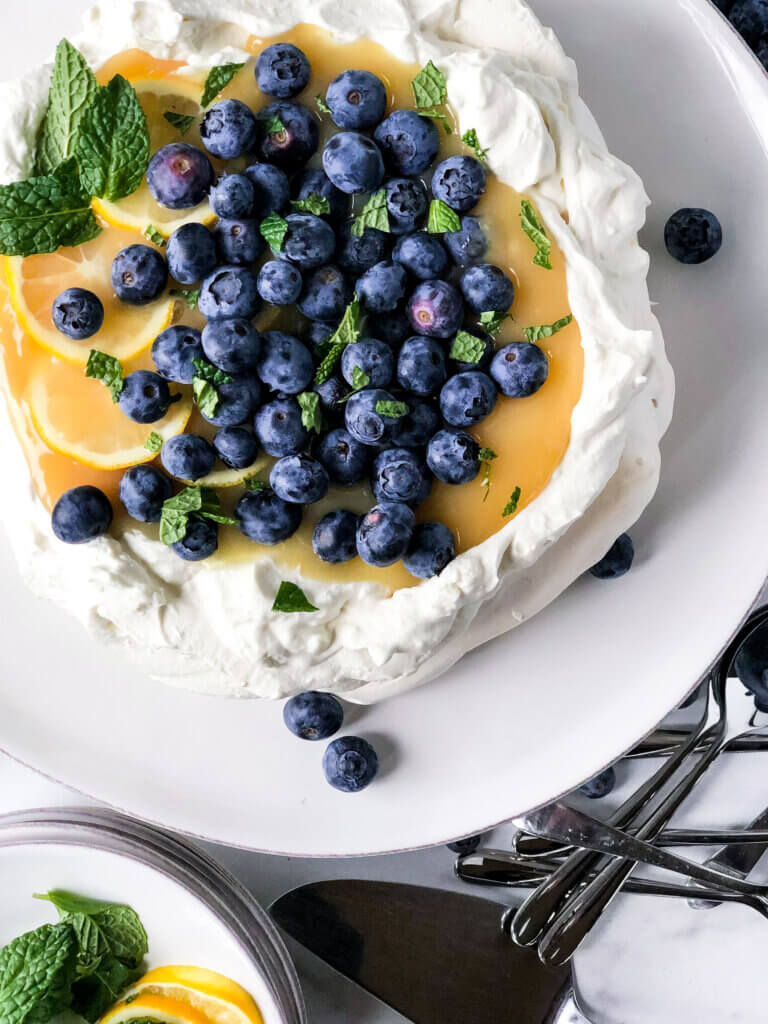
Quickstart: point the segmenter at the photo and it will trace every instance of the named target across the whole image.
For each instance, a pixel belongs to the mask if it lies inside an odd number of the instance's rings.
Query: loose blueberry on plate
[[[213,232],[219,257],[222,262],[230,264],[246,264],[254,262],[261,254],[265,246],[265,241],[259,230],[259,221],[251,219],[220,219]]]
[[[481,222],[477,217],[467,216],[462,219],[461,229],[456,232],[448,232],[443,235],[443,242],[455,263],[462,267],[471,265],[480,261],[486,256],[489,247],[489,243]]]
[[[167,243],[167,254],[168,268],[172,277],[181,284],[190,285],[202,280],[214,270],[218,261],[215,241],[208,229],[203,224],[191,223],[182,226],[172,233]]]
[[[413,506],[423,503],[429,495],[432,487],[432,480],[422,456],[417,454],[413,450],[404,448],[390,448],[378,454],[374,460],[371,472],[371,489],[378,502],[398,502]]]
[[[616,773],[612,765],[591,779],[579,788],[578,792],[590,799],[599,799],[604,797],[610,793],[615,787],[616,781]]]
[[[298,528],[302,519],[302,505],[286,502],[269,489],[257,491],[247,492],[239,501],[235,509],[234,516],[238,521],[240,530],[246,537],[260,544],[273,545],[288,539]]]
[[[443,429],[437,432],[430,440],[427,447],[427,464],[437,478],[445,483],[456,485],[465,484],[476,478],[480,467],[479,456],[480,446],[469,434],[462,430]]]
[[[385,86],[379,78],[369,71],[353,69],[344,71],[331,81],[326,92],[325,101],[331,112],[331,116],[335,124],[341,129],[364,131],[372,128],[382,120],[386,112],[387,96]]]
[[[157,373],[145,370],[139,370],[129,374],[123,379],[123,387],[119,395],[118,402],[121,411],[128,417],[138,423],[153,423],[163,418],[174,400],[170,392],[167,381]]]
[[[215,179],[215,173],[208,157],[201,149],[186,143],[171,143],[160,149],[150,160],[147,171],[146,178],[149,191],[159,205],[172,209],[189,209],[201,204],[208,194]]]
[[[258,88],[267,95],[281,99],[292,98],[300,93],[308,84],[311,74],[311,66],[305,54],[293,44],[280,42],[267,47],[258,57],[254,71]]]
[[[131,517],[142,522],[151,523],[160,522],[163,503],[173,495],[173,486],[168,477],[152,466],[139,465],[129,468],[121,479],[119,490],[120,500]]]
[[[204,418],[210,423],[219,427],[237,426],[251,420],[261,401],[261,386],[257,378],[251,374],[245,374],[236,377],[229,382],[217,386],[218,401],[215,411],[211,414],[200,410]]]
[[[312,168],[304,171],[294,184],[296,200],[306,200],[311,194],[328,200],[330,207],[330,212],[327,216],[336,221],[344,220],[349,214],[349,197],[334,185],[323,171],[317,168]]]
[[[357,439],[345,428],[335,428],[322,436],[315,451],[316,458],[325,468],[331,481],[337,484],[346,486],[360,482],[367,475],[374,449]]]
[[[443,417],[450,425],[458,427],[473,426],[485,419],[494,409],[498,396],[497,389],[489,376],[479,371],[466,371],[450,378],[443,387],[440,394],[440,406]]]
[[[446,282],[439,280],[424,281],[416,287],[407,304],[407,312],[411,323],[416,333],[438,338],[448,338],[456,334],[462,324],[464,316],[464,308],[461,296],[456,289]]]
[[[369,137],[354,132],[340,132],[329,139],[324,148],[322,158],[324,171],[333,185],[346,194],[356,194],[375,191],[382,182],[384,175],[384,164],[380,149]]]
[[[255,207],[255,191],[254,184],[248,176],[244,174],[226,174],[221,176],[212,188],[208,198],[215,216],[222,218],[247,218],[254,215]]]
[[[317,122],[306,108],[298,104],[283,101],[273,103],[261,110],[256,118],[264,128],[278,121],[282,127],[275,125],[273,131],[265,131],[259,146],[260,154],[264,160],[290,170],[296,169],[306,163],[318,149],[319,141],[319,131]]]
[[[236,317],[248,320],[252,319],[259,310],[261,303],[254,275],[248,268],[236,266],[224,266],[217,269],[203,281],[198,302],[198,310],[208,320],[224,319]]]
[[[366,227],[361,236],[357,237],[351,233],[351,222],[343,226],[336,258],[339,266],[347,273],[353,276],[360,276],[372,267],[386,258],[391,243],[389,235],[375,228]]]
[[[120,300],[131,305],[145,305],[157,299],[166,287],[168,280],[168,270],[165,260],[157,250],[142,244],[133,244],[123,249],[114,257],[111,267],[111,280],[114,291]]]
[[[311,271],[304,280],[303,290],[298,302],[299,311],[309,319],[330,322],[337,321],[342,317],[351,297],[350,288],[341,270],[334,265],[326,265]]]
[[[60,541],[71,544],[78,544],[88,542],[106,533],[112,523],[113,511],[109,499],[100,489],[89,485],[83,485],[67,491],[59,498],[54,507],[51,520],[53,532]]]
[[[288,215],[286,219],[288,227],[279,257],[289,261],[303,270],[310,270],[329,262],[336,246],[336,239],[332,228],[325,220],[312,214],[299,213]]]
[[[258,136],[258,128],[256,119],[250,109],[242,102],[236,99],[224,99],[212,105],[203,116],[200,128],[201,139],[206,149],[215,156],[224,160],[236,159],[251,151],[255,146]]]
[[[444,247],[436,236],[421,232],[411,234],[407,234],[399,239],[394,248],[392,256],[393,260],[399,263],[410,273],[419,280],[426,280],[439,278],[443,273],[447,264],[448,258]]]
[[[356,535],[358,516],[349,510],[336,509],[323,516],[317,523],[313,532],[312,543],[314,552],[321,560],[333,564],[339,564],[350,560],[356,556]]]
[[[238,318],[225,320],[215,320],[208,323],[202,331],[202,346],[206,358],[217,367],[229,374],[242,374],[256,367],[261,350],[261,336],[249,320]]]
[[[731,8],[729,18],[734,27],[743,37],[749,46],[754,49],[762,38],[768,35],[768,0],[738,0]]]
[[[460,287],[466,303],[477,313],[493,311],[506,312],[513,303],[515,294],[513,281],[498,267],[488,263],[473,265],[463,272],[460,282]]]
[[[379,389],[367,389],[353,394],[345,404],[345,425],[350,434],[364,445],[382,446],[388,443],[391,439],[394,428],[399,420],[379,410],[380,403],[394,403],[394,397],[386,391]]]
[[[348,793],[358,792],[368,786],[374,779],[378,771],[378,757],[374,749],[366,740],[356,737],[343,737],[331,742],[325,752],[323,759],[323,768],[326,779],[335,789]]]
[[[214,449],[206,439],[198,435],[190,434],[181,434],[173,437],[164,443],[161,453],[161,463],[171,476],[183,480],[197,480],[209,474],[213,469],[216,457]]]
[[[634,557],[634,545],[629,535],[624,532],[614,543],[605,555],[589,570],[592,575],[599,579],[613,579],[624,575],[630,570]]]
[[[549,373],[549,364],[546,354],[538,345],[527,342],[516,342],[505,346],[497,351],[493,357],[489,372],[500,392],[507,397],[518,398],[527,397],[539,390],[546,381]]]
[[[180,324],[167,328],[157,336],[152,346],[151,354],[157,370],[164,378],[181,383],[191,383],[197,371],[193,361],[204,357],[201,332],[195,328]]]
[[[762,626],[751,635],[739,650],[734,662],[735,673],[746,688],[754,696],[757,709],[763,713],[768,712],[768,627]]]
[[[289,394],[297,394],[307,389],[314,375],[314,365],[310,352],[297,338],[280,331],[267,331],[261,337],[262,343],[260,356],[256,367],[259,378],[272,390]]]
[[[334,695],[318,692],[305,692],[290,698],[283,707],[283,722],[293,734],[304,740],[315,741],[329,738],[341,728],[344,716],[343,707]]]
[[[406,415],[398,420],[392,432],[392,442],[396,447],[424,448],[438,429],[440,422],[440,415],[434,404],[425,400],[416,398],[412,400],[409,396],[409,411]]]
[[[290,263],[275,259],[267,262],[261,267],[257,280],[257,287],[260,295],[264,301],[276,306],[291,305],[297,301],[302,289],[303,280],[300,271]]]
[[[400,109],[394,111],[378,125],[374,133],[374,138],[383,154],[385,163],[390,173],[410,177],[426,171],[437,157],[439,150],[439,133],[433,121],[411,110]]]
[[[402,310],[398,309],[393,311],[372,315],[368,318],[367,327],[370,334],[387,343],[393,350],[397,350],[400,346],[412,332],[410,322]]]
[[[268,163],[255,163],[246,168],[243,174],[250,182],[253,188],[254,194],[252,215],[260,221],[272,213],[282,213],[288,204],[290,195],[290,189],[288,177],[284,171]]]
[[[416,527],[408,550],[403,559],[404,566],[411,575],[421,579],[427,579],[439,574],[455,558],[455,539],[451,530],[440,522],[425,522]]]
[[[206,559],[215,553],[218,547],[218,527],[216,523],[207,519],[190,518],[184,537],[171,545],[172,550],[180,557],[186,561],[196,562]]]
[[[261,446],[268,455],[280,457],[297,453],[306,446],[309,439],[308,433],[302,422],[302,411],[294,397],[277,399],[262,406],[256,414],[254,424],[256,434]]]
[[[54,325],[61,333],[74,340],[85,340],[96,334],[101,328],[104,318],[104,309],[101,300],[91,291],[80,288],[70,288],[59,294],[54,301],[52,307],[52,317]]]
[[[407,282],[406,272],[400,264],[389,261],[383,261],[376,264],[364,273],[357,281],[356,290],[362,304],[370,313],[393,312],[405,295]]]
[[[410,338],[404,342],[398,356],[397,367],[397,376],[399,384],[405,389],[419,396],[428,396],[437,394],[445,383],[447,374],[444,350],[437,340],[418,335]]]
[[[694,265],[702,263],[713,257],[722,246],[722,228],[716,216],[708,210],[695,208],[683,208],[674,213],[666,223],[664,235],[666,246],[671,256],[683,264]]]
[[[485,191],[486,183],[485,172],[481,163],[473,157],[461,155],[449,157],[436,166],[431,185],[433,195],[458,212],[467,212],[475,206]]]
[[[475,852],[479,847],[483,839],[483,835],[474,835],[446,844],[448,849],[460,856],[468,856]]]
[[[394,374],[394,359],[391,347],[384,342],[374,338],[364,338],[355,344],[346,346],[341,359],[341,368],[344,379],[351,386],[355,385],[355,369],[365,373],[369,381],[366,387],[379,388],[385,388],[391,381]]]
[[[372,508],[360,519],[357,531],[357,553],[365,563],[377,567],[386,567],[401,559],[405,554],[411,541],[415,526],[414,514],[409,506],[398,502],[386,501],[378,504]]]
[[[274,464],[270,473],[270,484],[274,492],[284,501],[299,504],[311,504],[320,500],[327,494],[329,486],[329,478],[325,469],[319,461],[304,453],[283,457]]]
[[[426,189],[420,180],[405,178],[393,178],[388,181],[385,186],[387,208],[391,233],[395,235],[402,235],[416,230],[425,220],[429,203]]]
[[[213,447],[219,459],[228,467],[234,469],[243,469],[251,465],[255,460],[258,454],[259,448],[258,442],[252,431],[242,426],[232,426],[221,429],[215,436],[213,440]]]
[[[337,375],[333,375],[322,383],[314,385],[313,390],[318,394],[322,408],[327,413],[333,415],[338,414],[341,408],[338,403],[349,393],[349,389],[345,382],[340,379]]]
[[[459,373],[472,370],[480,370],[487,373],[490,372],[493,357],[496,352],[492,339],[487,336],[478,337],[476,334],[470,335],[483,344],[483,352],[479,359],[475,362],[466,362],[458,360],[449,360],[450,373]]]

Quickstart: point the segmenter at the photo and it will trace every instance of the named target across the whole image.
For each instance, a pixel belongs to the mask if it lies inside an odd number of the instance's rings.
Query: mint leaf
[[[100,351],[92,349],[89,354],[85,372],[86,377],[100,380],[110,391],[114,402],[116,403],[123,388],[123,370],[120,361],[114,357]]]
[[[485,344],[483,340],[463,330],[459,330],[456,335],[449,352],[449,357],[459,362],[468,363],[478,363],[482,358],[485,352]]]
[[[297,395],[297,399],[302,411],[302,424],[308,430],[321,433],[323,428],[323,419],[320,407],[319,395],[315,392],[304,392]]]
[[[212,383],[217,386],[232,382],[234,378],[230,375],[220,369],[206,359],[200,358],[196,358],[192,361],[196,371],[196,376]]]
[[[73,986],[72,1011],[89,1021],[95,1024],[120,997],[124,991],[136,982],[145,972],[144,966],[131,967],[112,957],[104,957],[93,969],[91,973],[78,979]],[[131,1024],[139,1024],[139,1019],[149,1024],[149,1018],[133,1019]],[[157,1021],[151,1024],[161,1024]]]
[[[304,212],[308,212],[318,216],[324,214],[328,214],[331,212],[330,201],[325,197],[321,197],[312,191],[305,199],[295,200],[291,200],[291,206],[296,210]]]
[[[282,581],[280,585],[272,607],[272,611],[288,613],[299,612],[315,612],[319,610],[310,603],[301,588],[292,582]]]
[[[461,141],[467,146],[473,149],[478,160],[485,161],[488,152],[488,148],[481,148],[478,137],[475,129],[470,129],[462,135]]]
[[[183,136],[190,130],[196,119],[194,115],[186,115],[167,110],[163,115],[166,121],[174,127],[178,129],[179,133]]]
[[[154,431],[150,433],[144,447],[149,451],[155,454],[160,451],[164,443],[162,437]]]
[[[31,178],[0,187],[0,252],[7,255],[27,256],[38,253],[52,253],[62,246],[78,246],[96,237],[102,231],[90,207],[90,197],[84,194],[78,178],[74,161],[68,160],[52,175]]]
[[[210,382],[201,377],[195,376],[192,381],[193,393],[195,401],[202,415],[210,418],[214,416],[219,404],[219,395],[215,386]]]
[[[536,342],[542,339],[549,338],[572,322],[574,316],[570,314],[549,325],[539,325],[527,327],[523,329],[523,333],[529,342]]]
[[[551,271],[552,267],[549,258],[551,251],[551,244],[546,234],[545,228],[538,217],[532,203],[524,198],[521,202],[521,216],[522,228],[526,234],[536,246],[537,250],[533,263]]]
[[[447,99],[447,85],[445,76],[430,60],[411,82],[417,108],[435,107],[444,104]]]
[[[69,924],[60,923],[44,925],[13,940],[0,951],[0,1020],[5,1024],[46,1024],[50,1019],[68,1008],[72,1001],[72,985],[76,976],[78,945],[74,931]]]
[[[430,204],[427,229],[428,232],[434,234],[459,231],[461,228],[461,221],[457,212],[440,199],[433,199]]]
[[[331,375],[344,350],[348,344],[357,342],[360,332],[361,309],[358,296],[356,294],[348,306],[338,327],[328,340],[328,350],[316,372],[314,381],[315,385],[323,384]]]
[[[387,204],[386,190],[382,188],[371,196],[366,203],[361,212],[354,220],[351,230],[352,235],[359,238],[363,236],[366,226],[388,233],[390,232],[390,225]]]
[[[483,498],[483,503],[487,500],[489,493],[490,486],[491,466],[492,461],[498,457],[495,451],[486,447],[481,447],[478,453],[478,459],[484,467],[484,474],[481,483],[481,487],[485,488],[485,494]]]
[[[448,116],[444,113],[440,112],[433,108],[426,108],[424,109],[420,109],[416,112],[421,116],[442,122],[446,134],[451,136],[452,130]]]
[[[193,310],[196,308],[200,294],[200,288],[183,288],[181,289],[171,289],[169,294],[173,297],[177,298],[187,303],[188,307]]]
[[[84,58],[76,48],[65,39],[57,47],[49,94],[48,105],[39,134],[34,173],[39,176],[50,174],[66,159],[74,154],[81,121],[98,89],[96,79]]]
[[[166,239],[153,224],[149,224],[145,229],[143,233],[146,238],[151,242],[160,247],[166,246]]]
[[[266,118],[263,122],[264,126],[264,130],[267,135],[278,135],[285,132],[286,130],[285,126],[279,117],[273,115]]]
[[[376,402],[375,409],[378,414],[392,418],[401,418],[405,416],[409,413],[409,407],[405,402],[390,400],[380,400]]]
[[[509,500],[505,506],[502,513],[504,517],[512,515],[516,512],[521,495],[521,490],[519,486],[517,486],[512,493]]]
[[[244,480],[244,485],[247,491],[260,492],[268,488],[268,484],[264,481],[254,478]]]
[[[160,524],[160,539],[163,544],[170,545],[184,539],[191,516],[208,519],[223,525],[237,525],[237,520],[221,514],[220,500],[213,489],[192,485],[186,487],[177,494],[163,503]]]
[[[480,322],[490,336],[495,337],[499,332],[503,324],[510,316],[510,314],[496,311],[483,311],[480,316]]]
[[[122,75],[116,75],[107,86],[100,87],[82,120],[76,146],[76,153],[83,185],[90,195],[117,201],[135,192],[142,183],[150,157],[149,134],[146,117],[133,87]]]
[[[260,232],[267,242],[274,253],[279,253],[282,249],[283,243],[288,230],[288,222],[277,213],[271,213],[260,223]]]
[[[316,105],[321,113],[331,114],[331,110],[320,93],[315,98]]]
[[[344,404],[356,393],[365,388],[370,384],[370,376],[364,372],[360,366],[354,366],[352,372],[352,384],[351,391],[345,396],[338,400],[336,404]]]
[[[205,83],[201,100],[201,105],[206,108],[226,87],[243,67],[245,63],[228,63],[211,68]]]

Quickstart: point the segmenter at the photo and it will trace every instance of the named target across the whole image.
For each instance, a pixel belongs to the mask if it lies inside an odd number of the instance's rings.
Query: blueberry
[[[577,792],[590,799],[599,799],[606,796],[615,788],[616,780],[616,776],[615,769],[611,766],[606,769],[591,779],[579,788]]]
[[[254,215],[255,205],[255,190],[254,185],[250,178],[244,174],[226,174],[220,177],[211,190],[209,200],[212,210],[217,217],[226,218],[247,218]]]
[[[161,461],[164,468],[174,477],[178,479],[194,481],[208,475],[213,469],[216,457],[214,449],[206,439],[198,435],[190,434],[179,434],[166,441],[161,450]]]
[[[410,322],[402,310],[397,309],[393,311],[373,315],[368,318],[367,324],[369,332],[374,336],[385,342],[395,351],[411,333]]]
[[[289,263],[279,260],[270,260],[264,264],[259,272],[257,283],[258,290],[263,300],[275,306],[290,305],[295,303],[301,293],[302,285],[302,277],[300,271]]]
[[[614,543],[605,555],[589,570],[592,575],[601,580],[621,577],[629,571],[632,565],[634,557],[634,545],[629,535],[624,532]]]
[[[426,189],[420,180],[399,177],[391,179],[385,185],[387,207],[391,234],[402,235],[416,230],[425,220],[429,202]]]
[[[250,181],[254,191],[253,210],[252,214],[256,219],[261,220],[272,213],[283,213],[289,201],[290,189],[288,177],[280,168],[267,163],[255,163],[246,168],[243,174]]]
[[[404,235],[399,239],[394,248],[392,258],[399,263],[410,273],[419,280],[425,280],[439,278],[443,273],[446,267],[448,259],[445,249],[437,237],[423,232]]]
[[[735,673],[743,684],[754,696],[757,709],[763,712],[768,711],[768,627],[762,626],[753,633],[742,646],[737,655],[734,662]]]
[[[186,143],[172,143],[160,149],[150,160],[146,175],[147,185],[152,196],[160,206],[172,209],[188,209],[199,205],[207,197],[215,178],[215,173],[209,158],[201,149]]]
[[[169,238],[167,248],[167,258],[170,274],[179,283],[189,285],[200,281],[213,271],[218,262],[216,246],[213,236],[203,224],[191,223],[178,228]]]
[[[545,352],[536,344],[525,342],[516,342],[505,346],[498,350],[493,357],[490,368],[490,374],[502,394],[512,398],[528,397],[540,389],[547,379],[549,371],[549,363]]]
[[[272,545],[280,543],[294,534],[302,520],[302,505],[286,502],[269,489],[247,492],[238,502],[233,516],[238,520],[240,530],[246,537],[260,544]]]
[[[350,288],[341,270],[334,265],[326,265],[313,270],[305,279],[298,306],[301,313],[312,320],[335,321],[342,317],[351,297]]]
[[[407,312],[414,330],[420,334],[438,338],[448,338],[456,334],[463,322],[464,308],[460,294],[449,284],[440,280],[424,281],[416,287],[407,304]]]
[[[378,447],[388,444],[398,419],[377,411],[376,405],[380,402],[394,402],[392,394],[380,389],[372,389],[356,392],[345,404],[345,425],[350,434],[363,444]]]
[[[254,262],[261,254],[265,247],[265,241],[259,230],[259,222],[254,219],[220,219],[213,232],[219,257],[221,262],[231,264],[246,264]]]
[[[213,447],[219,459],[228,467],[234,469],[243,469],[250,466],[256,459],[259,449],[258,441],[250,430],[242,426],[232,426],[221,429],[215,436],[213,440]]]
[[[323,769],[326,779],[335,789],[349,793],[357,792],[368,786],[378,772],[378,757],[372,746],[366,740],[356,737],[344,737],[331,742],[325,752],[323,759]]]
[[[412,110],[401,109],[394,111],[378,125],[374,133],[374,138],[382,151],[387,168],[391,173],[406,176],[414,176],[427,170],[437,157],[439,150],[439,136],[437,128],[433,121],[416,113]]]
[[[423,503],[430,494],[432,483],[431,476],[422,457],[410,449],[402,448],[390,448],[378,454],[373,463],[371,473],[371,489],[378,502],[394,501],[413,506]]]
[[[313,741],[327,739],[339,730],[343,722],[344,712],[339,700],[331,694],[316,692],[306,692],[296,695],[287,701],[283,709],[283,718],[286,726],[292,733],[302,739]]]
[[[375,191],[382,182],[384,175],[384,162],[378,146],[368,137],[354,132],[340,132],[329,139],[324,148],[322,158],[324,171],[332,183],[345,194],[356,194]]]
[[[768,71],[768,38],[763,38],[757,45],[755,52],[757,58],[765,70]]]
[[[315,455],[325,468],[331,480],[336,484],[347,485],[358,483],[366,476],[373,452],[372,448],[353,437],[345,428],[336,428],[323,435],[316,448]]]
[[[479,454],[480,446],[469,434],[462,430],[444,429],[437,432],[430,440],[427,447],[427,464],[437,478],[443,482],[454,485],[465,484],[475,479],[480,469]]]
[[[339,265],[344,271],[353,276],[360,276],[376,264],[385,259],[389,250],[391,236],[377,229],[366,227],[360,238],[351,233],[351,222],[343,226],[336,259]]]
[[[274,464],[270,473],[270,484],[276,495],[284,501],[299,504],[309,504],[319,501],[326,496],[329,486],[329,477],[321,463],[307,454],[303,453],[284,457]]]
[[[331,81],[326,92],[325,102],[330,109],[332,119],[338,127],[348,130],[365,130],[373,128],[385,115],[387,103],[387,94],[384,84],[377,76],[366,70],[346,70]]]
[[[311,321],[309,325],[306,339],[314,352],[320,346],[324,345],[336,331],[339,322]]]
[[[181,383],[191,383],[196,371],[193,361],[204,357],[200,330],[180,324],[169,327],[159,334],[152,345],[152,358],[158,371],[164,378]]]
[[[473,265],[465,270],[460,281],[461,291],[468,305],[477,313],[488,311],[506,312],[514,300],[515,291],[513,282],[499,267],[487,263]]]
[[[374,338],[363,338],[359,342],[347,346],[342,354],[341,363],[341,370],[344,378],[350,386],[355,386],[354,372],[357,367],[369,377],[368,387],[377,388],[386,387],[391,381],[394,375],[394,359],[391,347],[384,342]]]
[[[197,562],[205,559],[214,554],[218,547],[218,528],[216,523],[210,520],[190,517],[184,537],[171,545],[172,550],[180,557],[186,561]]]
[[[389,312],[395,310],[399,302],[404,298],[406,289],[407,279],[405,270],[400,264],[389,261],[383,261],[376,264],[364,273],[357,281],[356,290],[362,304],[369,312],[376,313]]]
[[[69,288],[57,296],[52,305],[52,317],[55,327],[64,335],[75,340],[85,340],[96,334],[101,328],[104,318],[104,310],[102,302],[93,292],[80,288]]]
[[[169,478],[152,466],[138,465],[128,469],[121,479],[119,490],[120,499],[129,515],[139,521],[149,523],[160,522],[163,503],[173,495],[173,486]]]
[[[174,400],[171,396],[167,381],[157,373],[145,369],[129,373],[123,380],[123,387],[118,399],[119,408],[126,416],[138,423],[153,423],[163,418]]]
[[[461,155],[449,157],[443,161],[436,167],[431,183],[432,194],[457,212],[465,212],[473,208],[485,191],[486,178],[482,163],[473,157]]]
[[[336,247],[336,239],[332,228],[325,220],[311,213],[288,214],[286,219],[288,227],[279,256],[298,266],[302,270],[309,270],[328,263]]]
[[[271,104],[260,111],[256,118],[265,125],[276,119],[281,123],[282,127],[279,131],[265,132],[259,148],[263,159],[284,168],[295,169],[305,164],[317,151],[319,143],[319,131],[317,122],[306,108],[298,104],[283,101]]]
[[[333,220],[338,221],[345,219],[349,212],[349,197],[334,185],[323,171],[316,168],[304,170],[294,185],[296,200],[305,200],[312,194],[328,200],[330,207],[330,214],[326,215]]]
[[[338,404],[349,392],[347,385],[337,375],[333,375],[321,384],[314,385],[313,389],[319,396],[321,405],[324,411],[330,414],[337,414],[342,407]]]
[[[313,532],[312,544],[315,554],[324,561],[334,564],[342,563],[350,560],[356,556],[356,535],[358,516],[353,512],[342,509],[336,509],[322,517],[317,523]]]
[[[113,516],[112,507],[108,498],[100,489],[89,485],[83,485],[67,491],[59,498],[54,507],[51,520],[53,532],[58,539],[64,543],[77,544],[88,542],[106,533],[111,524]]]
[[[494,383],[488,375],[479,371],[466,371],[450,378],[443,387],[440,394],[440,406],[443,417],[450,425],[458,427],[473,426],[485,419],[493,411],[498,397],[498,393]]]
[[[762,37],[768,35],[768,0],[740,0],[731,8],[730,20],[734,27],[743,37],[749,46],[754,49]]]
[[[131,305],[145,305],[157,299],[165,288],[168,280],[168,269],[162,256],[157,250],[142,244],[133,244],[123,249],[114,257],[111,267],[111,280],[114,291],[120,300]]]
[[[198,310],[208,320],[224,319],[236,317],[249,320],[258,312],[261,304],[254,275],[248,268],[236,266],[223,266],[214,271],[203,281],[198,302]]]
[[[262,406],[255,415],[255,432],[262,447],[268,455],[279,457],[297,453],[308,444],[309,436],[302,422],[302,413],[297,401],[293,397],[277,399]]]
[[[311,73],[310,64],[305,54],[297,47],[290,43],[280,42],[267,47],[258,57],[254,71],[258,87],[266,95],[284,99],[296,96],[307,86]]]
[[[478,370],[485,372],[489,372],[493,357],[496,350],[492,339],[486,335],[479,337],[475,334],[470,335],[483,344],[483,352],[479,359],[475,362],[465,362],[457,360],[450,360],[450,373],[460,373],[465,371]]]
[[[207,421],[219,427],[226,427],[240,425],[252,419],[261,401],[261,387],[257,378],[251,374],[236,376],[232,381],[217,386],[218,402],[215,411],[212,415],[201,413]]]
[[[425,522],[416,527],[410,546],[403,560],[406,570],[419,579],[427,579],[439,574],[455,558],[455,539],[451,530],[440,522]]]
[[[683,208],[674,213],[666,223],[664,235],[666,246],[671,256],[683,264],[693,265],[702,263],[708,260],[718,252],[722,244],[722,231],[720,223],[716,216],[708,210],[695,208]],[[768,0],[766,8],[768,12]]]
[[[440,425],[440,416],[436,407],[431,403],[421,399],[409,399],[409,411],[407,415],[399,419],[392,432],[392,443],[397,447],[420,448],[425,447]]]
[[[414,336],[404,342],[398,357],[397,368],[397,380],[403,388],[417,395],[424,396],[434,395],[439,392],[446,380],[446,363],[443,349],[437,341],[423,336]]]
[[[446,844],[448,849],[460,856],[468,856],[475,852],[479,847],[483,839],[483,835],[474,835]]]
[[[443,242],[457,266],[467,266],[480,261],[485,257],[489,247],[489,243],[481,222],[477,217],[467,216],[462,219],[461,229],[456,232],[448,232],[443,235]]]
[[[250,109],[238,99],[223,99],[209,107],[202,119],[200,133],[203,144],[210,153],[223,160],[236,159],[251,151],[255,146],[258,136],[258,128],[256,119]]]
[[[297,338],[280,331],[267,331],[262,336],[261,354],[258,361],[257,370],[260,379],[273,390],[289,394],[297,394],[307,389],[314,375],[314,365],[310,352]]]
[[[414,514],[410,507],[399,502],[386,501],[378,504],[368,511],[360,520],[357,531],[357,552],[363,561],[375,567],[385,567],[394,563],[404,556],[412,538],[415,526]]]
[[[225,320],[216,320],[208,323],[202,331],[202,346],[206,358],[217,367],[229,374],[240,374],[255,368],[261,351],[261,339],[259,333],[250,321],[236,318]]]

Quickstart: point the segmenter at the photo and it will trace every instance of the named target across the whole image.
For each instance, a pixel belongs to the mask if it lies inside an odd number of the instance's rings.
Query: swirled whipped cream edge
[[[543,492],[490,539],[458,556],[438,577],[392,594],[373,583],[330,584],[302,577],[267,558],[213,569],[185,562],[137,529],[72,548],[56,540],[5,411],[0,416],[0,439],[6,455],[7,488],[20,499],[3,504],[3,517],[23,578],[36,593],[58,602],[103,641],[130,646],[142,669],[167,683],[217,695],[279,697],[310,688],[339,692],[364,704],[394,695],[438,675],[472,648],[533,616],[606,552],[615,538],[634,523],[657,490],[660,440],[671,417],[674,381],[646,288],[648,257],[636,240],[649,201],[635,172],[610,154],[595,122],[579,95],[576,69],[551,30],[543,27],[522,0],[105,0],[88,12],[82,34],[72,39],[94,66],[128,48],[140,48],[157,57],[187,61],[191,70],[248,58],[243,49],[249,35],[270,37],[303,22],[318,25],[344,42],[373,38],[400,60],[422,65],[432,58],[446,75],[450,100],[462,130],[473,126],[481,139],[494,140],[487,162],[500,180],[534,199],[549,232],[565,255],[570,306],[580,328],[584,357],[583,391],[573,413],[569,449]],[[29,174],[38,126],[44,112],[51,69],[47,64],[18,81],[0,85],[0,181],[9,182]],[[286,577],[298,583],[319,611],[310,615],[271,612],[278,583]]]

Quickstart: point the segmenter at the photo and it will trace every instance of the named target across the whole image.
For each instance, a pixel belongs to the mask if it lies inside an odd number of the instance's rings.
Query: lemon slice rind
[[[262,456],[249,466],[243,469],[234,469],[226,468],[213,471],[204,477],[194,481],[188,480],[180,481],[189,486],[204,487],[218,489],[228,488],[243,484],[254,477],[269,465],[268,457]]]
[[[146,975],[131,989],[126,998],[136,997],[136,1002],[131,1002],[131,1007],[148,996],[169,997],[175,1001],[189,1002],[191,1008],[204,1014],[210,1024],[263,1024],[263,1018],[258,1006],[251,995],[238,984],[225,976],[206,969],[192,966],[170,966],[156,969]]]

